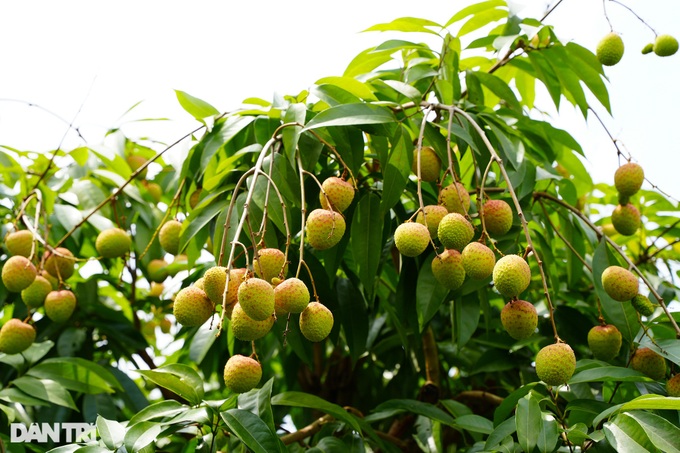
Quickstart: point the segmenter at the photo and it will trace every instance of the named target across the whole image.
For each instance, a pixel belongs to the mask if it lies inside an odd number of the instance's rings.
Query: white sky
[[[213,1],[90,1],[7,1],[0,4],[0,97],[34,102],[70,120],[83,105],[75,123],[92,146],[101,141],[103,131],[116,124],[118,117],[136,101],[145,101],[129,118],[168,117],[174,121],[163,125],[126,126],[129,135],[142,134],[170,142],[192,129],[195,123],[179,108],[172,90],[177,88],[210,102],[222,111],[237,108],[243,99],[253,96],[271,99],[273,93],[297,94],[323,76],[340,75],[354,55],[393,36],[382,33],[357,33],[373,24],[404,16],[423,17],[442,23],[471,1],[433,0],[421,3],[410,0],[333,2],[308,0],[243,2]],[[680,55],[662,59],[653,55],[642,56],[639,51],[654,35],[628,11],[608,0],[608,12],[616,30],[622,33],[627,50],[621,63],[605,70],[611,81],[610,90],[615,119],[605,118],[612,132],[644,167],[650,180],[680,199],[680,145],[676,138],[677,108],[680,104]],[[64,124],[37,109],[20,104],[0,101],[0,144],[39,151],[56,148],[65,131]],[[595,0],[564,0],[549,19],[564,42],[572,39],[592,49],[609,29],[602,12],[602,2]],[[586,124],[577,112],[565,101],[556,124],[571,131],[586,149],[596,181],[611,182],[617,163],[615,150],[594,118]],[[674,0],[624,1],[659,32],[680,36],[680,2]],[[521,2],[541,13],[548,2],[539,0],[525,0]],[[65,148],[81,144],[74,134],[68,135]],[[405,39],[423,40],[422,35],[401,36]]]

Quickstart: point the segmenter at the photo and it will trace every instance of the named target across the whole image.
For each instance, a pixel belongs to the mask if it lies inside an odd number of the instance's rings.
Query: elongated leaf
[[[542,426],[542,414],[537,400],[536,400],[531,393],[519,400],[515,414],[516,428],[518,440],[524,451],[529,452],[533,450],[536,445]]]
[[[570,379],[569,384],[573,384],[587,382],[636,382],[653,381],[653,380],[639,372],[629,368],[618,367],[614,366],[605,366],[603,367],[591,368],[580,372],[576,374]]]
[[[403,194],[407,184],[409,175],[411,171],[411,166],[413,150],[413,144],[411,139],[405,126],[401,125],[396,130],[394,137],[390,139],[391,147],[391,151],[388,156],[388,159],[383,169],[383,178],[381,206],[381,210],[383,214],[389,211],[399,200]]]
[[[179,364],[172,364],[166,366],[160,367],[155,370],[140,370],[139,373],[155,383],[175,393],[188,401],[193,405],[198,404],[203,397],[204,392],[202,378],[190,366]]]
[[[368,334],[368,325],[367,304],[364,296],[350,279],[346,278],[339,278],[336,283],[338,302],[340,306],[342,325],[351,357],[354,362],[366,351],[366,345]]]
[[[314,117],[306,126],[304,130],[308,130],[321,127],[342,126],[376,124],[396,122],[396,119],[391,111],[387,108],[370,104],[360,103],[335,106],[323,111]]]
[[[664,410],[664,409],[671,410],[680,410],[680,397],[666,397],[659,395],[644,395],[623,404],[621,407],[622,411],[637,409]]]
[[[232,409],[220,414],[223,419],[231,431],[251,450],[255,453],[265,453],[286,452],[285,448],[280,440],[258,416],[248,411],[237,409]]]
[[[50,379],[57,382],[67,389],[86,393],[95,394],[104,392],[111,393],[116,389],[122,390],[121,386],[112,374],[107,370],[95,363],[78,357],[66,357],[58,358],[48,359],[31,368],[26,374],[38,378]]]
[[[294,168],[296,166],[295,159],[300,133],[302,126],[292,126],[283,129],[282,134],[284,147],[289,161]],[[284,116],[284,123],[297,123],[304,125],[306,118],[306,106],[301,103],[296,103],[289,106]]]
[[[108,420],[98,415],[96,422],[97,430],[101,439],[109,450],[114,450],[120,447],[124,443],[125,429],[120,423],[113,420]]]
[[[357,55],[348,65],[343,75],[349,77],[353,77],[371,72],[376,68],[389,61],[392,60],[392,50],[390,49],[379,51],[374,48],[369,48]]]
[[[368,300],[372,300],[378,267],[380,263],[383,245],[382,241],[383,229],[382,215],[380,211],[380,198],[372,193],[368,193],[360,199],[354,212],[351,227],[351,244],[354,260],[358,268],[358,275],[363,285]]]
[[[360,426],[355,419],[340,406],[328,402],[323,399],[313,395],[301,392],[291,391],[275,395],[272,399],[272,405],[279,405],[295,407],[301,407],[314,409],[331,415],[337,419],[345,422],[357,432],[361,432]]]
[[[455,425],[459,428],[472,432],[486,434],[491,434],[494,430],[493,422],[488,419],[478,415],[472,414],[456,417],[455,421]]]
[[[494,449],[505,439],[513,434],[516,430],[516,422],[515,417],[511,417],[499,424],[489,436],[486,442],[485,447],[486,450],[490,450]]]
[[[146,421],[135,424],[127,429],[124,439],[124,443],[125,447],[128,452],[137,452],[149,445],[157,439],[162,430],[162,426],[157,423]]]
[[[553,451],[559,439],[559,431],[557,423],[554,417],[548,413],[542,413],[542,424],[540,433],[538,437],[537,447],[541,453],[549,453]]]
[[[411,17],[403,17],[394,20],[388,23],[378,24],[370,27],[363,31],[388,31],[411,32],[420,32],[434,34],[438,34],[427,27],[434,27],[441,28],[441,25],[438,24],[429,20]]]
[[[46,401],[75,410],[78,410],[71,396],[58,382],[47,379],[38,379],[28,376],[24,376],[12,381],[13,385],[27,394]]]
[[[273,413],[271,405],[271,395],[274,378],[270,378],[260,389],[254,389],[238,396],[238,406],[240,409],[249,411],[258,416],[264,421],[272,432],[276,431]]]
[[[432,272],[431,265],[432,261],[435,257],[434,252],[423,264],[418,275],[416,299],[416,303],[418,318],[419,331],[422,332],[429,321],[435,315],[446,298],[449,292],[446,288],[437,281]]]
[[[521,106],[515,94],[506,82],[499,78],[491,74],[479,71],[473,73],[480,81],[486,87],[497,96],[505,101],[509,107],[517,111],[521,111]]]
[[[483,1],[469,6],[462,9],[449,19],[449,20],[445,25],[445,28],[452,24],[471,15],[473,15],[486,10],[492,8],[499,6],[507,6],[506,0],[489,0],[487,1]]]
[[[431,404],[415,400],[401,399],[391,399],[377,406],[373,411],[377,413],[382,412],[389,412],[393,414],[404,412],[408,412],[426,417],[434,421],[437,421],[445,424],[449,426],[456,426],[455,419],[445,412],[437,407]]]
[[[344,77],[324,77],[316,82],[317,85],[328,84],[337,86],[343,89],[357,97],[366,101],[376,101],[378,100],[368,85],[352,77],[342,76]]]
[[[179,90],[175,90],[176,95],[179,102],[183,109],[193,116],[196,119],[202,122],[207,117],[218,115],[219,111],[214,107],[208,103],[185,92]]]
[[[463,25],[457,35],[460,37],[483,27],[488,24],[508,17],[508,10],[496,9],[489,9],[474,15]]]
[[[603,428],[607,439],[612,447],[618,452],[634,453],[654,451],[654,447],[645,433],[641,426],[632,419],[623,415],[619,415],[611,422],[605,423]]]
[[[652,443],[658,448],[665,453],[680,453],[680,428],[672,424],[668,420],[650,412],[642,411],[632,411],[623,415],[633,419],[641,426]]]
[[[152,420],[158,418],[167,417],[171,417],[188,410],[189,406],[180,403],[174,400],[169,400],[165,401],[160,401],[148,406],[137,413],[130,419],[129,424],[133,425],[139,422]]]

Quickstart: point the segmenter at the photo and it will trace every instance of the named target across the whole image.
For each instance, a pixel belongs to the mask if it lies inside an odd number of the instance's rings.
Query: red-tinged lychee
[[[460,251],[468,244],[474,235],[474,229],[468,220],[462,215],[458,213],[450,213],[443,217],[438,226],[438,237],[441,243],[447,248],[454,249]]]
[[[488,233],[494,236],[501,236],[507,233],[511,229],[513,220],[513,213],[509,204],[502,200],[490,200],[483,204],[483,216],[485,227]]]
[[[16,255],[9,258],[5,263],[2,269],[2,281],[9,292],[20,292],[31,285],[37,276],[37,271],[35,267],[28,258],[20,255]]]
[[[482,280],[487,278],[492,274],[496,261],[494,253],[489,247],[479,242],[471,242],[463,249],[462,254],[463,266],[467,275],[476,280]]]
[[[535,360],[536,370],[538,377],[547,384],[553,386],[557,386],[565,384],[572,376],[575,370],[576,365],[576,361],[574,353],[571,347],[565,343],[556,343],[542,348],[538,353]]]
[[[299,324],[301,332],[306,339],[313,342],[319,342],[323,340],[328,336],[332,329],[334,320],[332,313],[326,306],[318,302],[310,302],[300,315]]]
[[[632,204],[629,203],[624,205],[617,205],[617,206],[612,213],[611,220],[612,224],[617,232],[623,235],[628,236],[635,234],[641,224],[641,219],[639,210]]]
[[[272,316],[275,308],[275,300],[274,289],[270,283],[262,279],[256,278],[249,278],[241,283],[238,289],[238,302],[246,314],[255,321],[262,321]]]
[[[330,209],[328,201],[329,201],[333,209],[343,213],[351,204],[355,193],[354,188],[349,182],[337,177],[330,177],[322,182],[323,191],[319,193],[319,199],[323,209]]]
[[[447,208],[448,212],[453,213],[453,212],[466,215],[470,208],[470,197],[468,192],[462,183],[457,182],[442,188],[439,197],[439,204],[441,204]]]
[[[461,254],[457,250],[451,249],[447,249],[438,256],[435,256],[431,265],[432,272],[437,281],[443,286],[450,290],[456,290],[462,285],[465,279],[465,271],[463,265]]]
[[[636,163],[630,162],[619,167],[616,171],[614,177],[614,183],[616,188],[620,195],[627,196],[629,197],[638,192],[641,187],[644,180],[644,171],[642,167]]]
[[[644,374],[654,380],[660,380],[664,378],[666,374],[666,363],[665,358],[654,351],[646,347],[637,349],[631,359],[630,364],[631,368]]]
[[[37,308],[43,305],[46,297],[53,289],[52,284],[47,279],[40,275],[38,275],[32,283],[28,287],[21,291],[21,298],[29,309]]]
[[[278,277],[285,274],[287,270],[286,259],[285,255],[281,250],[274,248],[264,248],[257,251],[257,257],[253,261],[253,268],[257,276],[270,283],[274,277]]]
[[[513,300],[505,305],[501,312],[501,323],[508,334],[513,338],[517,340],[522,340],[530,337],[536,330],[538,319],[537,312],[533,304],[523,300]]]
[[[260,363],[255,359],[241,355],[233,355],[227,362],[224,368],[224,379],[227,389],[234,393],[244,393],[249,391],[256,387],[260,381],[262,376],[262,369]]]
[[[273,325],[275,318],[273,314],[264,320],[260,321],[254,320],[248,316],[237,302],[233,307],[231,315],[231,327],[235,338],[244,341],[254,341],[261,338],[267,334]]]
[[[4,324],[0,330],[0,352],[7,354],[17,354],[22,352],[29,348],[34,343],[36,336],[36,331],[33,326],[16,318],[12,318]]]
[[[448,214],[448,210],[444,206],[438,205],[428,205],[424,207],[425,214],[424,216],[422,211],[417,214],[416,218],[416,222],[426,226],[430,233],[430,237],[433,239],[437,238],[438,228],[440,221]]]
[[[65,281],[73,275],[75,268],[75,258],[71,251],[63,247],[59,247],[54,250],[54,253],[49,252],[45,253],[47,257],[43,268],[52,275],[52,276]]]
[[[176,220],[170,220],[165,222],[161,228],[158,236],[161,247],[169,254],[176,255],[179,253],[179,245],[180,235],[183,224]]]
[[[177,322],[187,327],[193,327],[200,326],[206,322],[213,314],[214,306],[204,291],[194,286],[189,286],[180,290],[175,297],[173,308],[173,312]]]
[[[427,247],[430,242],[430,235],[427,227],[419,223],[411,222],[406,222],[399,225],[396,229],[394,235],[394,239],[395,245],[401,254],[408,257],[414,257],[420,255]]]
[[[434,182],[438,180],[441,172],[441,161],[435,150],[430,146],[424,146],[421,148],[420,159],[420,175],[422,180],[428,182]],[[417,175],[418,173],[418,154],[417,149],[414,152],[412,168],[413,173]]]
[[[76,298],[73,292],[66,290],[59,290],[55,291],[51,291],[46,297],[44,301],[44,307],[46,315],[53,321],[57,323],[61,323],[65,322],[70,318],[74,311],[76,306]]]
[[[593,327],[589,332],[587,338],[589,346],[595,358],[599,360],[610,361],[618,355],[622,344],[622,333],[613,325],[609,324],[607,325],[601,325]]]
[[[342,238],[345,232],[346,226],[344,218],[339,212],[322,209],[315,209],[309,215],[306,221],[306,233],[309,244],[316,250],[326,250],[336,245]]]
[[[493,281],[496,288],[502,295],[511,298],[519,296],[529,285],[531,278],[531,273],[530,268],[525,259],[517,255],[506,255],[497,261],[493,271]]]
[[[8,234],[5,239],[5,245],[10,255],[29,257],[33,248],[33,234],[27,230],[20,230]]]
[[[618,266],[610,266],[603,271],[601,279],[605,292],[613,299],[622,302],[632,300],[638,293],[639,283],[637,277],[628,270]]]
[[[111,228],[101,231],[97,237],[95,244],[95,248],[100,255],[105,258],[115,258],[124,256],[130,249],[132,243],[130,235],[125,231],[119,228]]]
[[[275,307],[277,314],[296,313],[300,313],[306,308],[310,301],[310,295],[309,290],[304,282],[297,278],[289,278],[278,284],[274,290],[275,296]]]

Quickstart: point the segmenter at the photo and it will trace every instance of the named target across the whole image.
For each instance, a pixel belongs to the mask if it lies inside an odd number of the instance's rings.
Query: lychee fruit
[[[449,213],[445,206],[438,205],[428,205],[424,207],[425,216],[421,210],[416,217],[416,222],[427,226],[430,233],[430,237],[433,239],[437,238],[438,226],[443,217]]]
[[[289,278],[277,285],[274,290],[275,298],[275,307],[277,314],[294,313],[300,313],[306,308],[310,301],[310,295],[309,290],[304,282],[297,278]]]
[[[637,312],[644,316],[650,316],[654,313],[656,306],[651,302],[649,298],[641,294],[637,294],[631,299],[631,303]]]
[[[502,200],[490,200],[483,204],[483,214],[484,224],[487,232],[494,236],[501,236],[507,233],[511,229],[513,220],[513,213],[509,204]]]
[[[419,255],[424,252],[430,242],[430,235],[427,227],[423,224],[412,222],[406,222],[401,224],[395,229],[394,236],[395,245],[401,254],[408,257],[414,257]]]
[[[430,146],[422,146],[420,154],[420,176],[423,181],[430,182],[438,181],[441,171],[441,161],[435,150]],[[414,174],[418,175],[418,154],[416,149],[414,153],[412,168]]]
[[[45,297],[44,304],[44,309],[46,314],[53,322],[62,323],[68,320],[74,312],[76,305],[76,298],[73,292],[66,290],[55,290],[57,291],[52,291]]]
[[[52,284],[47,279],[40,275],[38,275],[32,283],[28,287],[21,291],[21,297],[24,302],[30,309],[37,308],[43,305],[46,297],[53,289]]]
[[[529,285],[531,278],[531,273],[530,268],[525,259],[517,255],[506,255],[498,260],[493,270],[493,281],[496,288],[502,295],[511,298],[519,296]]]
[[[129,155],[126,160],[132,172],[135,172],[147,162],[147,159],[140,155]],[[146,178],[147,172],[146,168],[138,174],[138,177],[142,179]]]
[[[607,66],[612,66],[618,63],[622,58],[624,51],[624,44],[622,38],[616,33],[612,32],[604,36],[597,46],[596,51],[597,57],[601,64]]]
[[[233,355],[227,362],[224,368],[224,379],[227,389],[234,393],[244,393],[249,391],[256,387],[260,381],[262,376],[262,369],[260,363],[255,359],[241,355]]]
[[[576,365],[576,361],[574,353],[571,347],[565,343],[555,343],[547,346],[541,349],[538,353],[535,360],[536,370],[538,377],[547,384],[553,386],[563,385],[571,378],[575,370]]]
[[[667,381],[666,389],[668,396],[675,397],[680,397],[680,372]]]
[[[205,278],[203,277],[201,277],[193,283],[193,287],[194,286],[201,289],[205,291]]]
[[[59,247],[54,250],[54,253],[49,252],[45,253],[47,257],[45,261],[44,268],[45,270],[55,277],[62,280],[66,280],[72,276],[74,272],[75,258],[71,251],[63,247]]]
[[[214,308],[213,304],[204,291],[194,286],[189,286],[180,290],[175,297],[173,307],[173,312],[177,322],[187,327],[193,327],[200,326],[206,322],[213,314]]]
[[[639,191],[644,180],[644,171],[642,167],[636,163],[630,162],[619,167],[616,171],[614,177],[614,183],[617,190],[621,195],[630,197]]]
[[[522,340],[530,337],[536,330],[538,319],[537,312],[533,304],[523,300],[514,300],[507,303],[501,311],[501,323],[508,334],[513,338],[517,340]]]
[[[161,259],[154,259],[149,262],[147,266],[147,273],[150,281],[158,283],[163,282],[168,276],[167,266],[167,262]]]
[[[265,248],[257,250],[258,257],[253,259],[253,267],[255,274],[271,284],[272,278],[285,274],[287,269],[286,262],[286,258],[284,254],[281,250],[274,248]]]
[[[275,301],[274,289],[270,283],[262,279],[256,278],[249,278],[241,283],[238,289],[238,302],[245,313],[251,318],[256,321],[263,321],[270,317],[274,313]]]
[[[226,281],[226,268],[217,266],[207,270],[203,278],[203,288],[212,302],[217,305],[222,305]],[[229,286],[227,291],[226,302],[226,306],[233,306],[237,301],[237,295],[238,289],[247,271],[244,267],[230,270]],[[194,286],[199,286],[195,284]]]
[[[611,218],[612,224],[618,233],[627,236],[634,235],[640,226],[641,222],[640,211],[633,205],[629,203],[625,205],[617,205],[612,214]]]
[[[12,318],[4,324],[0,330],[0,352],[7,354],[15,354],[20,353],[29,348],[34,343],[36,336],[36,331],[33,326],[16,318]]]
[[[614,300],[622,302],[632,300],[638,293],[639,283],[637,277],[628,270],[618,266],[609,266],[604,271],[601,278],[603,287],[606,293]]]
[[[447,208],[448,212],[452,213],[453,212],[465,215],[469,211],[470,205],[470,197],[468,192],[464,185],[458,182],[451,184],[441,189],[439,196],[439,204],[441,204]]]
[[[164,285],[161,283],[151,282],[150,287],[150,289],[148,295],[151,297],[160,297],[163,293],[164,289]]]
[[[450,290],[456,290],[462,285],[465,279],[465,271],[463,265],[461,254],[457,250],[451,249],[446,249],[445,251],[434,258],[431,265],[432,272],[437,281],[443,286]]]
[[[170,220],[165,222],[161,228],[158,236],[161,247],[168,253],[176,256],[179,252],[179,246],[180,234],[183,224],[176,220]]]
[[[43,269],[40,273],[40,275],[48,281],[51,285],[53,290],[55,290],[59,288],[59,283],[58,279],[53,276],[45,270]]]
[[[144,181],[146,189],[148,193],[155,202],[158,203],[161,201],[163,192],[162,187],[157,183]]]
[[[663,57],[670,56],[676,53],[678,50],[679,45],[677,39],[670,35],[667,34],[657,35],[653,48],[656,55]]]
[[[307,240],[312,247],[317,250],[326,250],[336,245],[343,237],[346,227],[345,220],[339,212],[322,209],[315,209],[308,216],[306,222],[306,228]]]
[[[644,55],[651,53],[653,51],[654,45],[653,43],[648,43],[642,48],[641,53]]]
[[[484,244],[479,242],[472,242],[466,245],[461,254],[466,275],[467,275],[476,280],[482,280],[487,278],[492,274],[496,261],[494,252]]]
[[[631,359],[630,364],[631,368],[644,374],[654,380],[660,380],[664,378],[666,374],[666,363],[665,358],[654,351],[646,347],[644,348],[638,348]]]
[[[33,234],[27,230],[20,230],[8,234],[5,239],[5,245],[10,255],[29,257],[33,248]]]
[[[462,215],[458,213],[448,213],[440,222],[438,228],[438,237],[441,243],[447,248],[455,249],[459,251],[463,249],[470,241],[474,235],[474,229],[468,220]]]
[[[9,258],[5,263],[2,269],[1,277],[4,284],[8,291],[13,292],[20,292],[30,286],[37,276],[37,270],[29,259],[20,255],[16,255]]]
[[[231,315],[231,327],[235,338],[244,341],[254,341],[263,337],[269,332],[275,320],[272,309],[272,315],[261,321],[254,320],[247,315],[238,302],[233,307]]]
[[[344,212],[352,203],[355,193],[354,188],[349,182],[337,177],[329,177],[323,181],[322,185],[323,191],[319,193],[319,199],[323,209],[330,209],[328,202],[329,200],[333,209],[340,212]],[[323,195],[325,191],[326,196]]]
[[[99,255],[105,258],[115,258],[124,256],[125,254],[129,252],[132,242],[129,234],[125,231],[119,228],[112,228],[101,231],[98,236],[95,243],[95,247]]]
[[[618,355],[622,344],[622,334],[613,324],[595,326],[590,330],[587,337],[588,345],[596,359],[606,361],[610,361]]]
[[[306,308],[300,313],[299,324],[301,332],[306,339],[313,342],[319,342],[323,340],[328,336],[332,329],[334,320],[332,312],[325,306],[318,302],[310,302]]]

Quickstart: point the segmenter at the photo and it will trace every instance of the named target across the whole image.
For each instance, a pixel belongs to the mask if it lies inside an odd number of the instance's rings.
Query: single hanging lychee
[[[644,374],[654,380],[660,380],[664,378],[666,374],[666,363],[664,357],[652,350],[646,347],[644,348],[638,348],[633,355],[630,361],[631,368]]]
[[[226,386],[229,390],[235,393],[245,393],[255,388],[260,381],[262,376],[262,369],[260,363],[255,359],[241,355],[233,355],[227,362],[225,366],[223,375]]]
[[[345,220],[339,212],[322,209],[315,209],[308,216],[306,222],[306,236],[309,243],[315,250],[326,250],[336,245],[343,237],[346,227]]]
[[[622,344],[622,336],[620,331],[613,325],[607,324],[609,325],[599,325],[592,328],[589,332],[587,338],[589,346],[595,358],[599,360],[610,361],[618,355]]]
[[[466,215],[470,208],[470,197],[468,192],[464,185],[458,182],[456,182],[441,189],[439,197],[439,204],[441,204],[447,208],[448,212],[453,213],[453,212]]]
[[[636,163],[629,162],[617,168],[614,177],[614,183],[616,188],[620,195],[630,197],[639,191],[644,181],[644,171],[642,167]]]
[[[679,46],[678,42],[676,38],[670,35],[666,34],[661,34],[663,35],[658,35],[653,46],[653,50],[656,55],[663,57],[674,55],[678,50]]]
[[[627,236],[633,235],[637,231],[641,224],[641,219],[639,210],[632,204],[629,203],[624,205],[617,205],[612,214],[611,218],[612,224],[618,233]]]
[[[33,309],[42,306],[46,297],[53,289],[52,285],[45,277],[38,275],[32,283],[28,287],[21,291],[21,297],[28,308]]]
[[[297,278],[289,278],[278,284],[274,289],[275,297],[275,307],[277,314],[296,313],[300,313],[306,308],[310,301],[310,295],[309,290],[304,282]]]
[[[119,228],[110,228],[99,233],[95,243],[95,247],[100,256],[107,258],[114,258],[121,257],[128,253],[132,244],[131,239],[127,232]]]
[[[241,283],[238,289],[238,302],[246,314],[255,321],[263,321],[270,317],[274,313],[275,305],[275,299],[274,290],[271,284],[262,279],[256,278],[249,278]]]
[[[601,279],[604,291],[614,300],[622,302],[632,300],[638,293],[639,283],[636,276],[626,269],[614,265],[606,268],[602,274]]]
[[[487,278],[492,274],[496,261],[494,253],[489,247],[479,242],[470,242],[463,250],[461,254],[466,275],[467,275],[476,280],[482,280]]]
[[[438,180],[441,172],[441,161],[435,150],[430,146],[422,146],[420,154],[420,175],[422,180],[428,182],[434,182]],[[414,150],[412,169],[414,174],[418,175],[418,149]]]
[[[54,253],[50,252],[45,253],[47,257],[43,268],[54,277],[62,280],[66,280],[72,276],[74,272],[75,258],[71,251],[63,247],[54,248]]]
[[[434,258],[431,265],[432,272],[436,279],[441,285],[450,290],[456,290],[462,285],[465,279],[465,271],[463,265],[461,254],[457,250],[451,249],[447,249]]]
[[[70,318],[74,311],[77,303],[76,298],[73,292],[68,290],[58,290],[49,292],[44,301],[44,307],[46,315],[53,321],[56,323],[61,323],[65,322]]]
[[[5,239],[5,245],[10,255],[21,255],[19,256],[29,257],[33,248],[33,234],[27,230],[20,230],[8,234]]]
[[[488,233],[494,236],[501,236],[507,233],[511,229],[513,220],[513,212],[509,204],[502,200],[490,200],[483,204],[483,217],[485,227]]]
[[[236,303],[233,308],[231,315],[231,327],[235,338],[244,341],[253,341],[263,337],[270,331],[274,323],[275,318],[273,314],[264,320],[260,321],[254,320],[247,315],[239,303]]]
[[[448,214],[448,210],[444,206],[438,205],[428,205],[423,208],[425,214],[424,216],[422,211],[417,213],[416,222],[426,226],[430,233],[430,237],[433,239],[437,238],[438,226],[443,217]]]
[[[468,220],[463,215],[456,213],[448,213],[440,222],[438,228],[438,237],[440,241],[446,248],[455,249],[459,251],[463,249],[470,241],[474,235],[474,229]]]
[[[332,313],[329,309],[319,302],[310,302],[306,308],[302,312],[299,319],[299,324],[301,332],[306,339],[313,342],[319,342],[323,340],[328,336],[332,329],[334,320]]]
[[[189,286],[180,290],[175,297],[173,305],[173,313],[178,323],[188,327],[195,327],[204,324],[213,314],[214,307],[213,304],[204,291],[194,286]]]
[[[530,337],[536,330],[538,319],[537,312],[533,304],[523,300],[514,300],[507,303],[501,311],[501,323],[508,334],[513,338],[517,340],[522,340]]]
[[[430,235],[427,227],[422,224],[414,222],[406,222],[399,225],[396,229],[394,235],[394,239],[395,245],[401,254],[408,257],[414,257],[419,255],[424,252],[430,242]]]
[[[37,276],[37,270],[29,259],[20,255],[16,255],[9,258],[5,263],[2,269],[1,277],[4,284],[8,291],[13,292],[20,292],[30,286]]]
[[[611,32],[604,37],[598,44],[596,50],[596,55],[601,64],[607,66],[612,66],[618,63],[621,59],[624,53],[624,44],[622,38],[617,33]]]
[[[565,343],[555,343],[547,346],[541,349],[538,353],[535,360],[536,371],[539,378],[548,385],[555,386],[566,384],[573,374],[576,366],[576,361],[574,353],[571,347]]]
[[[0,330],[0,352],[7,354],[18,354],[29,348],[34,343],[36,336],[36,331],[33,326],[16,318],[12,318],[5,323]]]
[[[165,222],[161,228],[158,236],[161,247],[168,253],[176,256],[179,252],[179,245],[180,235],[183,224],[176,220],[170,220]]]
[[[655,312],[656,305],[651,302],[649,298],[641,294],[637,294],[631,299],[631,303],[637,312],[644,316],[650,316]]]
[[[281,250],[274,248],[265,248],[257,250],[257,258],[254,258],[253,263],[253,267],[255,274],[269,283],[271,283],[272,279],[286,273],[287,268],[285,255]]]
[[[497,261],[493,271],[493,279],[494,285],[499,292],[503,295],[510,298],[519,296],[529,285],[531,278],[531,273],[530,268],[525,259],[517,255],[506,255]]]
[[[337,177],[328,177],[322,184],[323,192],[318,193],[321,206],[325,209],[329,209],[329,200],[334,210],[341,212],[344,212],[351,204],[355,195],[354,187],[349,182]],[[326,196],[323,195],[325,191]]]

